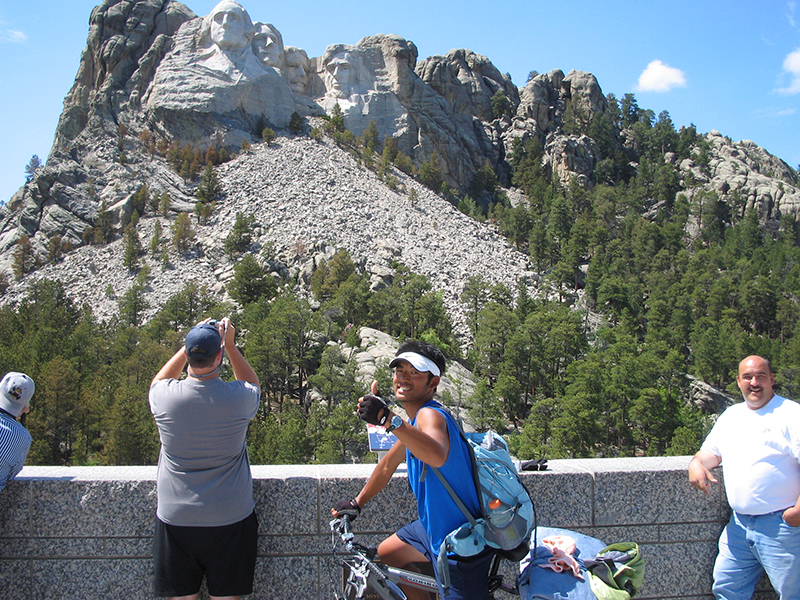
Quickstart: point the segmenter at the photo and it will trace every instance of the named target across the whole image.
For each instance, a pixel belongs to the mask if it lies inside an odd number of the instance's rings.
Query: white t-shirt
[[[776,395],[765,406],[757,410],[749,409],[745,402],[729,407],[719,418],[703,444],[702,449],[722,458],[724,480],[728,501],[733,510],[741,514],[760,515],[779,511],[795,505],[800,495],[800,404]]]

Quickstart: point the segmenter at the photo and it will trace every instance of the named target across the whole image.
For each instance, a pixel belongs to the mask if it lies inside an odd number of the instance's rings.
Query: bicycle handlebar
[[[346,513],[340,513],[341,516],[330,521],[330,525],[331,531],[339,535],[343,542],[351,542],[354,536],[350,529],[351,515]]]

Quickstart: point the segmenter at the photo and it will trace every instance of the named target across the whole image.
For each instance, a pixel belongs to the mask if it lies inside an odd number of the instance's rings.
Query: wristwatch
[[[394,415],[391,420],[390,424],[385,428],[385,433],[389,433],[403,424],[402,418],[398,415]]]

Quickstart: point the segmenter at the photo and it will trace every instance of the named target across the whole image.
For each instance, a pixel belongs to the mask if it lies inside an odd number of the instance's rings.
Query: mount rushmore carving
[[[329,46],[322,57],[309,59],[302,49],[285,45],[281,34],[273,24],[252,21],[245,7],[232,0],[222,0],[207,17],[190,19],[179,27],[139,101],[142,110],[170,127],[170,123],[180,123],[183,130],[171,132],[182,137],[207,137],[210,128],[207,116],[213,115],[228,128],[224,135],[234,142],[230,129],[247,129],[259,117],[276,127],[286,127],[294,111],[304,116],[330,114],[338,104],[348,128],[358,136],[371,121],[375,121],[381,136],[395,137],[399,149],[419,162],[429,159],[435,150],[443,160],[444,177],[453,187],[466,188],[474,170],[481,167],[488,156],[495,165],[502,154],[496,134],[488,124],[494,120],[488,100],[498,90],[517,98],[517,89],[482,56],[459,56],[455,65],[441,57],[423,71],[432,77],[428,82],[417,73],[417,50],[414,44],[394,35],[368,36],[355,45],[337,44]],[[170,117],[169,112],[182,114],[181,120]],[[185,128],[188,121],[196,124],[194,130]]]
[[[365,37],[356,44],[330,44],[323,56],[309,58],[303,49],[285,44],[277,26],[253,20],[244,6],[232,0],[223,0],[206,16],[198,17],[178,2],[162,0],[107,0],[92,13],[89,41],[74,88],[67,97],[54,148],[56,154],[69,148],[88,125],[91,132],[121,122],[132,132],[147,127],[176,141],[202,145],[225,144],[235,149],[261,119],[274,128],[286,128],[294,111],[305,117],[328,114],[338,105],[348,128],[357,136],[374,120],[381,136],[395,137],[399,149],[419,164],[438,153],[445,179],[453,188],[466,189],[475,170],[481,168],[487,159],[498,169],[505,153],[501,130],[513,130],[515,135],[540,134],[551,125],[564,76],[559,72],[556,85],[545,85],[551,97],[538,99],[537,117],[526,116],[511,128],[512,113],[504,124],[495,123],[489,100],[498,90],[509,97],[515,109],[520,103],[519,92],[507,75],[502,75],[487,58],[463,49],[417,63],[418,53],[413,43],[393,34]],[[544,112],[546,121],[537,127],[536,118]],[[134,12],[139,20],[134,28],[130,26]]]

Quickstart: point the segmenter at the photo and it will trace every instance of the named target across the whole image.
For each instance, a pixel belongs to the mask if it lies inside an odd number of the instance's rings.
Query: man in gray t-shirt
[[[154,538],[155,592],[157,596],[197,596],[205,575],[210,597],[237,597],[252,592],[258,526],[254,508],[252,482],[246,444],[247,429],[258,408],[260,396],[259,378],[235,345],[235,329],[227,318],[220,322],[204,321],[190,330],[183,346],[162,368],[151,383],[149,403],[157,425],[161,442],[157,479],[158,505]],[[226,382],[217,376],[226,350],[236,381]],[[187,378],[179,379],[188,362]]]

